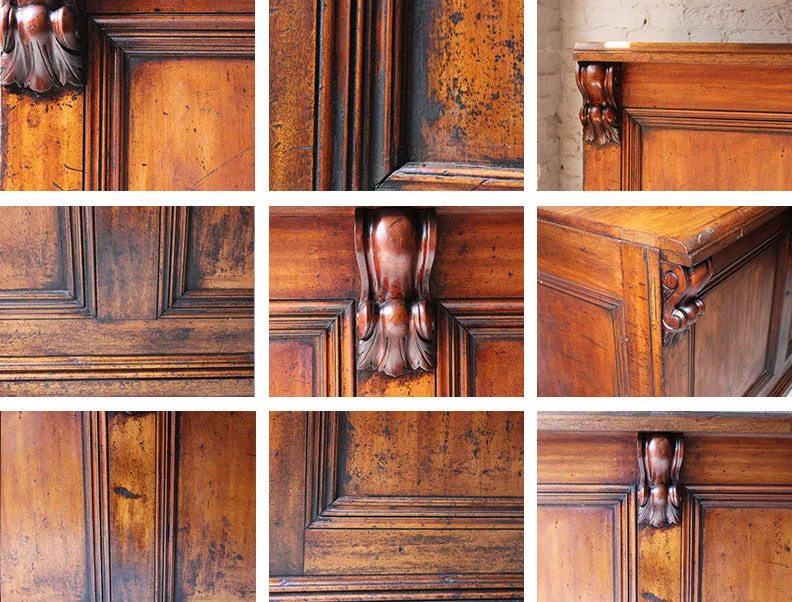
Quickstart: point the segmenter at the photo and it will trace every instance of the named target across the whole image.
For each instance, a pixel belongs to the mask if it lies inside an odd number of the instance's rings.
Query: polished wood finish
[[[270,599],[350,600],[523,599],[523,414],[519,412],[274,412],[270,413],[271,507]]]
[[[255,597],[255,414],[232,412],[3,412],[0,416],[0,473],[2,520],[0,527],[0,593],[4,600],[182,599],[233,600]]]
[[[576,43],[573,55],[577,64],[578,80],[583,99],[581,117],[584,127],[584,190],[792,190],[790,159],[792,114],[789,105],[792,46],[785,44],[607,43]]]
[[[792,306],[785,294],[789,287],[789,250],[792,213],[784,207],[620,207],[540,207],[538,227],[538,303],[539,395],[605,396],[624,395],[711,396],[784,394],[792,381],[789,329]]]
[[[523,188],[523,59],[523,3],[510,0],[491,6],[481,1],[435,0],[403,4],[393,0],[331,3],[279,0],[270,8],[270,57],[283,67],[270,73],[270,188],[275,189],[356,190],[391,189],[516,190]]]
[[[460,207],[356,209],[352,207],[272,207],[270,213],[270,394],[281,396],[310,395],[403,396],[521,396],[523,391],[523,208],[464,208]]]
[[[0,325],[8,334],[0,367],[0,386],[6,394],[64,395],[73,391],[80,395],[247,395],[253,393],[253,208],[243,207],[7,207],[0,209],[0,242],[14,251],[3,255],[0,268],[4,284],[0,294]]]
[[[7,85],[12,84],[38,92],[45,92],[53,87],[82,84],[84,77],[83,54],[80,42],[80,24],[75,3],[44,0],[16,0],[13,4],[8,0],[0,8],[0,39],[2,46],[0,57],[0,83]]]
[[[38,65],[52,54],[45,71],[49,79],[81,84],[38,95],[14,86],[2,89],[2,168],[0,172],[0,187],[4,190],[253,190],[254,186],[254,27],[253,2],[207,2],[203,0],[187,0],[162,6],[149,0],[122,3],[115,0],[87,1],[86,24],[77,28],[82,46],[73,53],[54,38],[32,44],[45,48],[27,62],[39,73]],[[53,35],[45,26],[37,35],[62,37],[69,28],[66,17],[67,6],[53,11]],[[50,85],[46,78],[9,73],[4,69],[3,76],[13,77],[38,89]],[[57,9],[58,2],[12,9],[22,11]],[[87,72],[83,77],[80,57],[86,56]],[[24,45],[16,41],[17,65]],[[12,106],[24,109],[11,113]]]
[[[378,209],[372,210],[358,209],[356,213],[355,230],[356,253],[360,275],[361,287],[357,311],[358,369],[364,370],[368,368],[392,376],[399,376],[410,370],[431,371],[434,366],[433,340],[434,332],[434,314],[429,286],[436,245],[436,220],[432,210]]]
[[[638,524],[659,527],[678,524],[680,520],[680,506],[679,475],[684,455],[684,441],[680,436],[671,434],[645,433],[638,436],[638,460],[641,477],[638,486]]]
[[[792,414],[653,413],[538,413],[538,598],[541,602],[578,598],[588,600],[663,600],[667,602],[733,599],[776,599],[789,583],[787,569],[792,521],[789,499],[792,472],[786,469],[792,449]],[[673,451],[684,446],[684,460],[673,481],[681,511],[677,516],[679,524],[657,528],[640,520],[633,493],[637,485],[640,499],[642,487],[634,450],[636,445],[651,457],[653,441],[659,456],[665,457],[661,472],[670,477]],[[662,432],[657,428],[673,428],[676,433]]]

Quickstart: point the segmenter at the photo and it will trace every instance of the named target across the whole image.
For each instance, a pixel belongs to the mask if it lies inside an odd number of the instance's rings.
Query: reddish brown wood
[[[364,370],[370,367],[391,376],[399,376],[409,369],[431,371],[434,366],[434,310],[429,285],[436,244],[436,222],[432,210],[381,209],[371,210],[359,209],[356,213],[355,235],[357,259],[361,277],[361,290],[357,308],[358,370]]]
[[[640,471],[640,481],[638,485],[638,524],[656,527],[678,524],[680,517],[680,503],[679,476],[683,459],[684,447],[683,439],[680,435],[662,434],[641,434],[638,438],[638,460]]]
[[[691,268],[689,268],[665,262],[661,263],[663,298],[663,340],[666,345],[672,344],[679,334],[692,325],[704,311],[705,307],[704,303],[697,295],[712,276],[712,263],[708,260]]]
[[[621,112],[619,91],[621,72],[620,65],[616,64],[592,63],[578,63],[577,74],[577,85],[583,97],[583,105],[580,111],[580,121],[584,127],[583,138],[585,142],[591,142],[599,146],[605,145],[610,142],[620,143],[619,131]]]
[[[49,0],[4,0],[0,13],[0,39],[2,46],[0,57],[0,81],[4,85],[15,84],[22,88],[29,88],[36,92],[44,92],[53,87],[69,85],[82,85],[84,74],[80,36],[80,26],[75,5],[70,1]]]

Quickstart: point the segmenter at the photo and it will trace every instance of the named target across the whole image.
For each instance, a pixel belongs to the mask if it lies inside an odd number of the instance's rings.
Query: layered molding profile
[[[96,316],[95,296],[96,292],[96,279],[94,249],[94,222],[93,207],[58,207],[61,240],[60,253],[61,267],[65,288],[58,290],[0,290],[0,319],[92,318]]]
[[[85,185],[87,190],[122,190],[127,188],[126,161],[127,141],[125,136],[128,113],[126,87],[129,81],[129,59],[191,58],[196,57],[254,59],[254,15],[137,13],[139,14],[109,14],[93,15],[89,22],[90,71],[86,90],[85,149]]]
[[[611,544],[614,599],[626,601],[631,600],[638,600],[637,587],[636,511],[636,499],[633,486],[602,484],[554,484],[538,483],[537,504],[539,508],[546,507],[578,508],[601,507],[609,509],[612,513],[610,524],[613,530],[613,537],[604,542],[600,542],[601,545]]]
[[[315,98],[314,190],[432,189],[436,187],[475,190],[523,190],[523,170],[513,167],[408,162],[402,138],[402,126],[407,109],[403,101],[405,20],[406,16],[403,3],[396,0],[340,0],[319,4],[317,75]]]
[[[189,228],[191,207],[161,207],[158,306],[160,318],[216,318],[239,317],[253,318],[254,302],[254,293],[252,289],[206,289],[188,290],[187,285]]]
[[[483,574],[401,575],[345,575],[287,576],[270,578],[268,599],[272,602],[285,602],[297,600],[309,602],[354,602],[370,600],[395,601],[421,600],[435,602],[439,600],[498,600],[523,599],[523,574]]]
[[[84,412],[82,416],[83,426],[83,451],[86,474],[84,481],[85,494],[86,538],[93,545],[88,555],[89,585],[92,589],[88,598],[98,600],[110,600],[111,576],[110,542],[111,536],[110,497],[113,484],[110,474],[110,446],[107,412]],[[156,481],[154,555],[155,600],[175,600],[176,528],[176,455],[178,420],[176,412],[156,412],[156,449],[154,465]]]
[[[509,340],[522,341],[524,337],[524,301],[519,299],[444,299],[438,302],[438,355],[448,359],[447,363],[438,364],[436,371],[436,388],[437,396],[476,396],[476,343],[488,340]]]
[[[301,339],[309,341],[314,347],[314,371],[313,396],[354,396],[355,367],[353,300],[318,301],[314,300],[269,300],[269,330],[270,340],[290,340]]]
[[[0,82],[4,85],[15,85],[41,93],[53,88],[69,85],[82,85],[84,78],[83,51],[80,44],[81,22],[74,0],[3,0],[0,10],[0,41],[2,48],[0,55]]]
[[[660,527],[679,524],[681,516],[681,493],[679,479],[684,450],[684,442],[681,434],[663,433],[639,433],[637,443],[637,451],[640,476],[638,487],[638,525],[648,525],[654,527]]]
[[[431,371],[436,360],[433,347],[434,329],[434,311],[429,286],[436,247],[436,220],[434,210],[398,208],[360,209],[355,212],[355,248],[360,275],[361,288],[357,311],[358,370],[370,369],[395,377],[411,370]]]
[[[684,266],[666,262],[661,262],[661,277],[663,304],[663,345],[671,345],[703,314],[705,306],[704,302],[698,295],[712,276],[712,261],[708,259],[701,263],[689,268]]]
[[[337,484],[339,473],[338,441],[339,433],[339,412],[311,412],[309,416],[307,444],[306,503],[306,529],[523,529],[524,502],[522,497],[490,498],[486,497],[406,496],[339,496]]]
[[[621,63],[577,62],[577,84],[583,99],[583,104],[579,114],[581,123],[583,127],[583,137],[584,141],[593,143],[599,147],[609,143],[620,143],[621,107]]]

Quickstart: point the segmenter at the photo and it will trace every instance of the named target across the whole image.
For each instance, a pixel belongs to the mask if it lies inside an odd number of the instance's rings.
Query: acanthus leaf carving
[[[690,268],[675,264],[663,262],[661,266],[661,277],[663,301],[663,339],[664,345],[670,345],[703,314],[705,307],[704,301],[697,296],[712,276],[712,268],[711,259],[707,260]]]
[[[583,104],[580,111],[580,120],[584,128],[583,137],[585,142],[591,142],[599,146],[607,144],[620,142],[620,133],[621,111],[619,95],[620,89],[621,65],[617,63],[592,63],[582,62],[577,64],[577,84],[583,98]]]
[[[638,524],[659,527],[679,524],[681,517],[681,496],[679,480],[684,448],[683,438],[681,434],[669,433],[639,433],[637,444],[638,461],[640,470],[640,482],[638,488]]]
[[[429,283],[436,245],[436,225],[434,211],[430,209],[380,208],[356,210],[356,252],[361,279],[361,292],[357,309],[358,371],[370,368],[391,376],[399,376],[409,370],[431,371],[434,366],[434,310],[429,289]]]
[[[76,6],[61,0],[2,0],[0,12],[0,38],[2,45],[0,56],[0,83],[7,85],[15,84],[22,88],[29,88],[36,92],[44,92],[52,88],[70,84],[79,85],[83,84],[84,70]]]

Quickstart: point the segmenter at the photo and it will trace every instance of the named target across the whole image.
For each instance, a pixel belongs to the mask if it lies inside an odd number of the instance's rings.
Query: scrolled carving
[[[690,268],[665,262],[661,266],[661,277],[663,301],[663,341],[665,345],[670,345],[690,326],[703,314],[705,307],[704,301],[697,296],[712,275],[712,267],[711,260],[707,260]]]
[[[434,311],[429,289],[429,283],[436,245],[436,224],[433,210],[395,208],[357,209],[356,214],[356,252],[361,279],[361,291],[357,312],[358,370],[370,368],[391,376],[398,376],[409,370],[431,371],[434,366],[433,334],[434,330]]]
[[[642,433],[638,435],[637,448],[640,471],[640,482],[638,488],[638,524],[656,527],[679,524],[681,516],[681,500],[679,480],[680,471],[683,458],[684,444],[682,434],[660,433]]]
[[[583,136],[585,141],[601,146],[611,142],[619,144],[620,138],[619,128],[621,120],[621,111],[619,95],[620,89],[621,65],[617,63],[588,63],[582,62],[577,64],[577,84],[583,98],[583,105],[580,111],[580,120],[584,128]]]
[[[74,6],[59,0],[2,0],[0,19],[0,39],[2,43],[2,52],[0,56],[0,83],[7,85],[13,84],[39,92],[44,92],[54,87],[70,84],[78,85],[83,83],[84,71],[81,51],[77,12]]]

